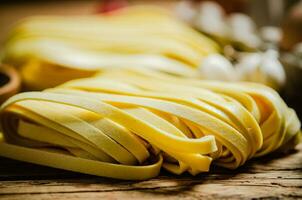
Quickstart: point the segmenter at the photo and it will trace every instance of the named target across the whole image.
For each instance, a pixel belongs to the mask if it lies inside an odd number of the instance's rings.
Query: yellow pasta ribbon
[[[176,19],[167,11],[157,7],[147,6],[135,6],[125,8],[108,15],[74,16],[36,16],[22,20],[13,30],[5,45],[4,60],[20,69],[24,84],[29,89],[39,90],[55,86],[73,79],[93,76],[97,72],[113,68],[148,68],[179,76],[198,77],[200,73],[195,69],[206,55],[219,52],[219,47],[215,42]],[[57,76],[60,72],[63,76]]]
[[[227,168],[234,169],[242,165],[249,159],[267,154],[277,150],[286,150],[294,147],[299,142],[300,134],[300,123],[294,111],[288,107],[274,90],[262,85],[250,83],[229,83],[180,78],[148,69],[122,69],[105,71],[93,77],[69,81],[57,87],[48,89],[41,92],[28,92],[15,95],[8,100],[1,106],[0,117],[4,136],[0,145],[0,155],[15,159],[67,170],[107,177],[130,180],[139,180],[151,178],[157,176],[162,168],[176,174],[180,174],[187,171],[193,175],[209,170],[212,161],[216,164]]]

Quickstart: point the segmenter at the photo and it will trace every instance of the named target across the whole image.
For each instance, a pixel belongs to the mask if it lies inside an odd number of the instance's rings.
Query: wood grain
[[[262,158],[250,161],[244,166],[234,171],[213,167],[210,173],[203,174],[193,177],[188,174],[177,176],[167,173],[163,171],[159,177],[145,181],[123,181],[92,176],[65,171],[11,160],[10,159],[0,158],[0,199],[71,199],[93,198],[120,199],[185,199],[273,199],[302,199],[302,144],[300,144],[296,150],[286,155],[282,154],[276,154]]]

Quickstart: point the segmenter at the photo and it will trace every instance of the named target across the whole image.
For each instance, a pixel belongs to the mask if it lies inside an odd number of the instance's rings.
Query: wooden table
[[[159,177],[145,181],[122,181],[69,172],[16,161],[4,158],[0,158],[0,199],[14,199],[18,200],[35,199],[87,199],[99,199],[103,198],[114,199],[153,199],[157,198],[162,199],[218,199],[216,198],[226,199],[302,199],[302,144],[300,144],[296,150],[286,155],[276,154],[259,159],[250,161],[244,166],[234,171],[227,170],[219,168],[213,168],[210,173],[203,174],[193,177],[187,174],[176,176],[163,171]]]

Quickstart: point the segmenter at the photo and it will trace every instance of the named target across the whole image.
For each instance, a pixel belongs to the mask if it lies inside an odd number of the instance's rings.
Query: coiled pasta
[[[179,78],[147,69],[108,70],[91,78],[74,80],[41,92],[28,92],[19,94],[12,97],[2,105],[0,115],[4,136],[0,145],[0,155],[15,159],[58,168],[90,174],[121,179],[147,179],[158,175],[161,167],[175,174],[180,174],[186,171],[194,175],[203,172],[208,171],[212,161],[216,164],[227,168],[234,169],[242,165],[250,158],[265,155],[273,151],[292,148],[299,142],[300,132],[300,123],[294,111],[287,106],[276,92],[266,86],[250,83],[228,83]]]
[[[55,86],[76,78],[90,77],[96,73],[105,69],[116,68],[149,68],[180,76],[195,77],[199,76],[198,72],[196,68],[204,57],[212,53],[217,53],[219,49],[217,44],[203,35],[177,20],[165,11],[157,7],[139,6],[125,8],[108,15],[74,16],[70,17],[62,16],[38,16],[25,19],[18,24],[12,32],[5,45],[4,60],[20,69],[24,84],[27,89],[39,90]]]

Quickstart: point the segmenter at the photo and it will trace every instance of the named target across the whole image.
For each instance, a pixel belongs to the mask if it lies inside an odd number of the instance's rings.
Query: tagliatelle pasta
[[[205,56],[219,51],[219,47],[215,42],[176,19],[167,12],[158,7],[144,6],[133,6],[116,11],[110,14],[85,16],[39,16],[27,18],[19,23],[12,32],[5,45],[5,61],[20,69],[25,86],[29,89],[39,90],[54,86],[76,78],[89,77],[100,71],[110,68],[148,68],[179,76],[192,77],[199,77],[197,67]],[[64,76],[57,76],[58,72],[64,74]]]
[[[180,174],[186,171],[194,175],[209,170],[211,162],[227,168],[234,169],[240,166],[253,157],[261,156],[277,150],[284,150],[292,148],[299,142],[300,132],[300,123],[294,111],[287,106],[276,92],[269,88],[262,85],[249,83],[232,83],[205,81],[194,79],[177,78],[166,74],[146,69],[108,70],[90,78],[74,80],[53,88],[40,92],[29,92],[18,94],[11,98],[2,105],[0,114],[4,137],[0,145],[0,155],[15,159],[58,168],[79,172],[113,178],[135,180],[151,178],[159,174],[161,167],[175,174]]]

